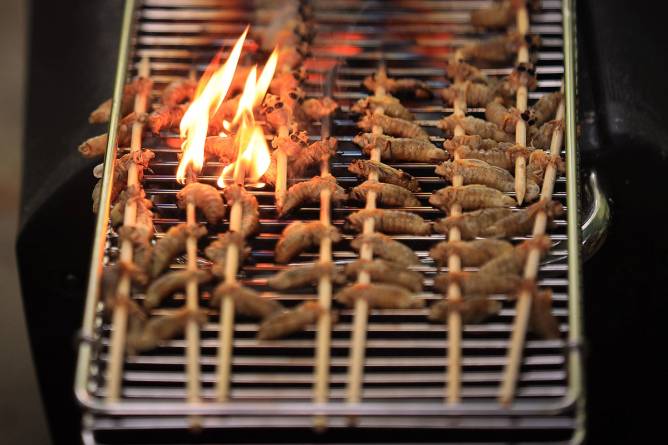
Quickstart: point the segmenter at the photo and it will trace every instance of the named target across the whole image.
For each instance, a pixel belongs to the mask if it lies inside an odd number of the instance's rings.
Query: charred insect
[[[182,334],[190,320],[194,320],[201,326],[206,322],[207,316],[206,311],[193,311],[187,308],[184,308],[173,311],[168,315],[152,318],[145,323],[130,323],[130,327],[127,338],[127,350],[130,355],[156,348],[162,343]]]
[[[283,205],[279,210],[279,217],[283,217],[305,202],[319,202],[320,197],[322,190],[329,190],[331,194],[330,198],[335,204],[348,198],[344,189],[337,184],[336,179],[331,175],[324,176],[316,176],[309,180],[295,184],[288,189],[287,196]]]
[[[131,83],[124,85],[121,105],[120,116],[125,116],[133,112],[135,97],[139,94],[148,94],[152,88],[153,80],[143,77],[136,77]],[[111,115],[112,99],[108,99],[97,107],[89,116],[89,123],[96,124],[105,123],[109,121]]]
[[[403,138],[395,138],[383,135],[376,135],[369,133],[363,133],[353,137],[353,142],[360,146],[363,150],[365,154],[370,155],[372,148],[380,149],[381,159],[397,161],[434,162],[448,160],[448,153],[438,148],[426,140]]]
[[[505,237],[520,236],[532,233],[532,231],[536,215],[541,211],[545,211],[550,225],[554,218],[563,214],[563,206],[557,201],[549,201],[541,200],[530,206],[495,222],[494,224],[490,225],[483,230],[482,235],[490,237]]]
[[[364,243],[370,243],[374,254],[379,257],[403,266],[417,265],[420,261],[412,249],[398,241],[394,240],[386,235],[376,232],[372,234],[361,235],[354,239],[351,243],[352,248],[359,251]]]
[[[281,304],[275,300],[261,297],[259,293],[252,289],[241,285],[237,283],[230,284],[222,283],[215,288],[210,304],[211,307],[219,307],[223,298],[231,297],[234,301],[235,314],[243,316],[260,319],[264,319],[276,313],[280,312],[283,308]]]
[[[419,182],[411,175],[399,169],[394,168],[381,162],[371,160],[357,159],[352,162],[348,167],[348,171],[362,178],[368,178],[373,171],[377,176],[380,182],[391,184],[402,187],[412,192],[420,192]]]
[[[218,136],[210,136],[205,139],[204,151],[206,159],[210,159],[214,158],[219,160],[221,163],[228,164],[236,160],[237,151],[234,145],[234,138]]]
[[[382,108],[385,115],[390,117],[397,118],[409,121],[413,121],[415,117],[409,110],[404,107],[398,99],[388,94],[378,96],[368,96],[359,100],[353,105],[351,107],[351,111],[357,113],[362,114],[373,113],[378,108]]]
[[[323,161],[336,154],[337,140],[332,137],[317,141],[307,146],[300,137],[295,136],[295,141],[290,140],[284,144],[290,144],[290,149],[285,151],[288,157],[288,179],[294,179],[303,178],[306,172],[311,168],[318,165]],[[276,183],[277,166],[276,162],[275,151],[272,155],[272,161],[264,177],[265,182],[272,184]],[[281,149],[285,148],[281,145]],[[306,134],[303,135],[307,138]]]
[[[188,281],[193,278],[200,284],[210,281],[212,277],[208,271],[200,270],[195,271],[182,270],[170,272],[153,281],[146,292],[144,303],[144,307],[150,310],[160,305],[162,300],[178,290],[184,289]]]
[[[183,78],[170,82],[164,89],[161,98],[162,104],[166,106],[176,106],[193,100],[197,86],[197,80],[187,78]]]
[[[502,307],[501,302],[482,297],[473,297],[456,302],[446,300],[442,300],[431,306],[428,316],[429,320],[436,322],[447,322],[451,311],[456,308],[461,315],[463,324],[474,324],[481,323],[490,317],[498,314]]]
[[[429,199],[430,204],[446,212],[456,203],[462,206],[462,210],[474,210],[483,208],[498,207],[511,207],[515,204],[515,200],[499,191],[483,185],[473,184],[474,185],[458,186],[459,187],[449,186],[434,192]]]
[[[186,248],[186,242],[189,236],[199,239],[206,235],[207,231],[203,226],[195,226],[191,227],[186,224],[178,224],[170,228],[162,238],[157,241],[153,251],[154,253],[150,273],[153,278],[157,277],[164,269],[168,267],[172,260],[178,255],[184,252]]]
[[[459,257],[461,261],[461,265],[465,267],[471,267],[480,266],[499,256],[513,251],[513,245],[506,241],[489,239],[481,239],[472,241],[452,241],[452,240],[440,242],[429,251],[429,255],[441,266],[446,266],[450,256],[455,255]]]
[[[438,220],[434,225],[434,230],[440,233],[448,234],[453,227],[459,228],[462,239],[469,240],[481,236],[487,228],[496,222],[513,214],[512,210],[508,208],[488,208],[471,212],[467,212],[456,216],[451,216]]]
[[[402,287],[390,284],[362,284],[358,283],[347,287],[338,292],[334,298],[340,303],[348,307],[352,307],[357,299],[363,299],[367,301],[370,308],[381,309],[398,309],[419,308],[424,306],[424,300],[418,299],[409,291]]]
[[[364,221],[368,218],[373,218],[375,230],[385,233],[392,234],[397,234],[428,235],[431,233],[431,224],[423,219],[419,216],[413,213],[396,210],[391,210],[377,209],[369,210],[365,209],[353,213],[348,216],[346,220],[345,229],[354,230],[360,232],[363,230]]]
[[[439,121],[439,127],[446,132],[446,137],[454,137],[455,126],[461,126],[467,134],[478,135],[484,138],[493,139],[500,142],[513,142],[513,137],[499,128],[496,124],[471,116],[458,116],[453,114]]]
[[[334,283],[339,284],[345,283],[345,277],[340,269],[330,262],[325,263],[319,262],[311,265],[294,268],[288,268],[267,279],[267,284],[274,289],[283,290],[300,287],[317,283],[320,278],[324,276],[329,276]]]
[[[218,190],[210,185],[197,182],[191,182],[178,192],[176,196],[179,208],[185,209],[188,202],[193,202],[196,207],[200,209],[209,223],[214,225],[222,221],[225,214],[225,206]]]
[[[227,259],[228,250],[231,245],[236,245],[239,256],[239,263],[243,263],[250,254],[250,247],[246,246],[244,239],[241,233],[233,232],[224,232],[226,233],[219,234],[217,239],[209,244],[205,250],[205,255],[214,263],[212,267],[212,273],[216,276],[221,277],[225,277],[225,266]]]
[[[317,320],[324,310],[317,302],[309,301],[302,304],[293,309],[275,314],[267,319],[260,325],[257,338],[263,340],[278,339],[303,330],[307,327],[316,323]]]
[[[351,199],[359,201],[366,201],[368,193],[372,191],[376,193],[377,200],[381,205],[395,207],[421,207],[420,201],[415,198],[411,192],[404,188],[396,185],[367,180],[363,183],[355,187],[351,191]]]
[[[178,105],[164,105],[152,112],[148,117],[148,126],[154,134],[158,134],[163,129],[169,129],[178,127],[189,105],[187,104],[182,104]]]
[[[358,260],[347,264],[345,268],[346,275],[351,278],[355,278],[363,271],[369,274],[372,281],[396,285],[403,287],[412,292],[421,292],[423,283],[423,277],[421,273],[409,270],[402,266],[390,261],[378,259],[372,260]]]
[[[256,197],[239,185],[234,184],[227,187],[223,190],[227,203],[231,206],[236,202],[240,200],[242,207],[241,227],[239,232],[245,239],[258,231],[260,226],[259,219],[259,206]]]
[[[429,141],[429,136],[427,132],[418,125],[412,122],[397,118],[390,117],[383,114],[375,113],[368,113],[357,123],[357,127],[370,132],[374,126],[378,126],[382,128],[384,133],[388,135],[407,138],[418,139]]]
[[[312,246],[319,245],[321,240],[325,237],[329,237],[333,243],[339,242],[341,238],[337,229],[331,226],[327,226],[318,221],[314,221],[307,223],[296,221],[286,227],[282,234],[276,246],[275,253],[275,260],[279,263],[286,263],[294,257],[306,249]]]

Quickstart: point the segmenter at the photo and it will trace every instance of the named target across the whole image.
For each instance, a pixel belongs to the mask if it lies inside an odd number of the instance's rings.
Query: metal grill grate
[[[444,406],[443,397],[447,348],[447,326],[428,323],[425,310],[375,310],[370,313],[361,407],[344,404],[352,310],[343,309],[332,333],[330,403],[321,409],[328,414],[329,428],[346,427],[346,414],[359,414],[359,428],[447,428],[481,441],[489,431],[501,434],[487,439],[568,440],[578,427],[572,404],[564,341],[527,340],[515,406],[502,410],[496,401],[515,311],[507,296],[496,295],[504,309],[488,323],[465,326],[463,336],[462,404],[455,407]],[[206,434],[225,434],[242,428],[294,428],[308,435],[311,427],[315,327],[288,339],[259,343],[255,338],[257,324],[241,320],[236,323],[230,404],[215,404],[213,395],[218,337],[218,314],[214,310],[201,332],[202,404],[194,408],[185,402],[185,340],[174,340],[153,351],[125,359],[121,402],[105,406],[104,372],[111,326],[102,320],[100,304],[97,309],[93,352],[82,400],[92,413],[85,418],[84,436],[89,442],[150,441],[175,442],[213,439],[205,434],[195,439],[188,435],[188,414],[200,413]],[[351,139],[357,132],[354,116],[347,114],[351,103],[369,93],[360,88],[360,82],[384,60],[391,76],[417,77],[436,87],[445,86],[443,64],[454,48],[487,35],[476,31],[468,24],[468,11],[488,5],[489,1],[313,1],[318,31],[313,45],[305,90],[309,96],[321,96],[326,72],[337,64],[333,97],[342,106],[332,120],[331,134],[339,140],[338,154],[332,161],[332,172],[346,189],[359,182],[345,169],[352,160],[363,156]],[[231,42],[253,18],[250,2],[227,0],[146,0],[138,2],[129,75],[134,75],[140,58],[149,57],[156,96],[168,81],[187,75],[194,65],[201,72],[218,48]],[[262,232],[251,242],[252,254],[239,275],[243,283],[266,292],[265,278],[285,266],[273,264],[273,248],[283,228],[294,220],[318,219],[318,207],[305,207],[288,218],[276,220],[272,190],[254,190],[260,204]],[[165,144],[171,135],[158,138],[146,137],[143,145],[157,153],[142,184],[155,206],[156,239],[186,216],[175,206],[177,151]],[[559,89],[564,72],[561,0],[543,0],[541,12],[531,14],[531,32],[541,35],[543,44],[537,55],[538,88],[530,94],[530,103],[546,93]],[[554,289],[554,311],[565,335],[569,330],[567,221],[558,219],[556,229],[550,233],[554,246],[540,267],[539,284]],[[446,185],[429,164],[389,163],[417,177],[424,192],[416,194],[423,206],[408,209],[431,221],[443,215],[427,203],[431,192]],[[431,288],[436,269],[427,252],[443,235],[394,237],[414,248],[422,263],[417,269],[425,274],[424,298],[430,302],[442,297]],[[403,101],[438,146],[444,140],[435,122],[453,111],[436,98],[430,101]],[[278,294],[287,307],[317,296],[313,288]],[[335,261],[342,263],[358,257],[349,247],[350,233],[332,250]],[[117,234],[109,230],[104,261],[114,262],[118,255]],[[333,209],[332,223],[341,229],[345,216],[359,209],[348,204]],[[209,161],[198,179],[213,184],[222,166]],[[566,180],[558,177],[553,197],[566,205]],[[153,312],[157,315],[184,303],[177,298]],[[302,254],[294,264],[316,261],[317,252]],[[511,66],[483,71],[492,76],[508,75]],[[484,109],[471,108],[466,112],[483,118]],[[311,139],[319,139],[319,125],[309,131]],[[208,306],[206,291],[202,293],[202,306]],[[154,430],[155,436],[141,435],[143,430]],[[182,258],[173,267],[184,267]]]

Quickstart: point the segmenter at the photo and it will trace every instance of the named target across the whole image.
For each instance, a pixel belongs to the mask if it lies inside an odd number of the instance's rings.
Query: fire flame
[[[180,123],[180,133],[184,141],[182,145],[182,157],[177,170],[176,177],[177,181],[182,184],[186,182],[188,167],[192,168],[195,173],[200,173],[204,162],[204,147],[209,125],[209,117],[216,112],[225,98],[230,88],[248,30],[248,26],[235,44],[228,58],[222,66],[216,67],[219,63],[220,57],[216,57],[199,82],[195,98],[184,115]]]

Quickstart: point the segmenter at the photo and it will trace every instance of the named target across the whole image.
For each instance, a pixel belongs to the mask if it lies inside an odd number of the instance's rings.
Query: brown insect
[[[455,255],[459,257],[463,267],[475,267],[480,266],[499,256],[513,251],[513,246],[508,241],[489,239],[480,239],[471,241],[454,241],[452,240],[439,242],[429,251],[429,255],[442,267],[447,265],[449,257]]]
[[[448,234],[453,227],[458,227],[460,231],[462,239],[468,240],[473,239],[482,235],[487,227],[502,219],[512,215],[512,210],[508,208],[488,208],[471,212],[467,212],[460,215],[446,217],[435,222],[434,229],[439,233]]]
[[[206,159],[217,158],[221,163],[228,164],[236,160],[237,154],[237,150],[234,144],[234,138],[230,137],[216,136],[210,136],[205,139],[204,151]]]
[[[327,116],[331,115],[338,107],[338,103],[328,97],[322,98],[309,98],[304,100],[297,108],[297,112],[301,120],[308,122],[311,121],[318,121]]]
[[[522,118],[519,110],[513,107],[507,108],[498,100],[493,100],[486,104],[485,117],[488,121],[495,124],[504,131],[509,134],[514,135],[516,130],[517,122]]]
[[[366,131],[371,131],[375,125],[382,128],[385,134],[398,137],[417,139],[428,141],[429,137],[428,133],[421,127],[415,123],[398,118],[390,117],[383,114],[375,113],[367,113],[357,124],[358,127]]]
[[[506,28],[510,27],[516,21],[516,9],[511,1],[505,0],[503,1],[496,1],[489,6],[484,8],[476,9],[471,12],[470,19],[471,25],[475,27],[491,29]]]
[[[369,274],[371,281],[391,284],[403,287],[412,292],[418,292],[422,291],[423,281],[423,277],[421,273],[409,270],[403,266],[391,261],[379,259],[369,260],[360,260],[362,259],[346,264],[345,271],[349,278],[355,278],[363,271]]]
[[[453,114],[439,121],[439,127],[446,132],[446,137],[454,137],[455,126],[461,126],[467,134],[479,135],[483,138],[493,139],[500,142],[513,142],[513,136],[505,132],[495,124],[472,116],[458,116]]]
[[[561,92],[555,92],[546,94],[539,99],[529,110],[529,119],[533,125],[540,126],[549,121],[555,118],[556,113],[563,96]]]
[[[533,294],[533,299],[529,319],[529,330],[542,338],[552,340],[561,338],[561,333],[558,319],[552,314],[552,290],[548,288],[549,289],[535,290]]]
[[[551,247],[551,242],[548,236],[543,235],[520,243],[511,250],[490,260],[481,267],[478,272],[479,274],[496,275],[502,276],[507,275],[522,275],[525,265],[529,252],[533,248],[538,248],[542,257]]]
[[[132,112],[121,119],[117,131],[117,145],[121,147],[125,147],[129,145],[131,141],[132,128],[135,122],[141,121],[146,122],[147,116],[145,113],[139,114]],[[106,133],[88,139],[78,146],[78,150],[81,155],[86,158],[91,158],[101,156],[105,153],[108,140],[108,134]]]
[[[321,239],[328,237],[335,243],[340,241],[341,237],[338,231],[335,227],[323,225],[319,220],[306,223],[299,221],[295,221],[288,225],[284,230],[275,248],[275,260],[279,263],[286,263],[301,252],[310,247],[320,244]]]
[[[251,252],[250,247],[246,246],[245,241],[241,233],[233,232],[226,232],[218,235],[218,238],[209,244],[205,249],[205,256],[214,263],[211,270],[214,275],[220,277],[225,277],[225,266],[227,259],[228,250],[231,245],[236,245],[239,258],[239,263],[243,263]]]
[[[197,81],[189,78],[182,78],[170,82],[164,89],[162,93],[161,100],[162,104],[169,107],[177,106],[193,100],[197,86]]]
[[[133,112],[135,99],[136,95],[141,94],[148,94],[152,88],[153,83],[151,79],[142,77],[137,77],[124,86],[121,103],[120,116],[125,116]],[[96,108],[89,116],[89,123],[94,124],[99,124],[109,122],[111,114],[112,103],[112,99],[107,99]]]
[[[462,48],[459,53],[464,60],[479,65],[495,66],[510,63],[515,57],[520,46],[526,42],[531,46],[536,47],[540,45],[540,40],[538,36],[530,35],[524,36],[517,32],[512,32],[505,35],[494,37],[468,45]]]
[[[336,204],[348,198],[348,196],[343,188],[337,184],[336,178],[331,175],[324,176],[317,176],[307,181],[297,183],[288,189],[285,201],[278,209],[278,216],[283,217],[306,202],[319,202],[322,190],[330,190],[330,199]]]
[[[457,83],[441,90],[441,95],[444,101],[452,106],[458,98],[464,99],[468,107],[480,107],[484,106],[494,98],[495,92],[493,88],[486,84],[465,81],[464,83]]]
[[[484,322],[487,319],[499,313],[503,305],[498,301],[483,297],[470,297],[458,302],[454,302],[446,300],[441,300],[430,307],[428,319],[435,322],[448,322],[450,312],[455,308],[461,315],[463,324],[475,324]]]
[[[125,239],[130,242],[133,248],[133,262],[142,272],[146,277],[147,282],[153,248],[150,242],[153,232],[149,231],[147,227],[134,225],[136,226],[123,226],[119,228],[119,239],[122,243]]]
[[[292,136],[290,136],[290,149],[286,150],[288,161],[288,169],[287,173],[288,179],[296,179],[303,178],[306,172],[313,167],[317,166],[323,161],[331,157],[336,155],[337,140],[332,137],[317,141],[307,146],[302,138],[301,133],[307,138],[306,133],[301,132],[299,133],[294,133],[294,141]],[[264,176],[264,181],[270,184],[275,184],[276,180],[277,169],[275,151],[273,152],[271,164]]]
[[[190,104],[181,104],[177,105],[164,105],[150,113],[148,117],[148,126],[154,134],[158,134],[163,129],[170,129],[178,127],[189,105]]]
[[[389,234],[404,234],[421,235],[425,236],[431,234],[431,224],[416,214],[408,212],[396,210],[377,209],[369,210],[365,209],[350,214],[346,219],[345,228],[350,230],[354,230],[360,232],[363,230],[364,221],[369,218],[374,218],[374,227],[377,231]]]
[[[150,273],[153,278],[157,277],[164,269],[168,267],[172,260],[178,255],[184,252],[186,248],[186,242],[189,236],[199,239],[206,235],[207,231],[205,227],[199,225],[192,227],[186,224],[178,224],[170,228],[161,239],[157,241],[153,250],[153,256]]]
[[[315,324],[324,310],[317,302],[309,301],[300,305],[293,309],[275,314],[264,321],[259,327],[257,338],[261,340],[268,340],[281,338],[303,330],[309,326]]]
[[[563,128],[563,122],[560,120],[553,120],[545,123],[539,127],[533,126],[529,126],[527,139],[530,141],[530,145],[535,149],[550,150],[553,133]]]
[[[374,181],[368,180],[353,188],[350,195],[351,199],[364,202],[369,192],[374,191],[379,203],[384,206],[397,207],[420,207],[421,203],[410,191],[400,186]]]
[[[404,107],[398,99],[388,94],[377,96],[373,95],[360,99],[354,104],[350,108],[352,112],[362,114],[373,113],[378,108],[382,108],[385,115],[409,121],[413,121],[415,117],[409,110]]]
[[[365,154],[370,155],[372,149],[375,148],[380,150],[381,159],[385,160],[402,161],[427,162],[435,162],[447,160],[449,156],[447,152],[436,147],[429,141],[425,140],[406,138],[395,138],[384,135],[376,135],[369,133],[362,133],[357,135],[353,138],[353,142],[360,146]]]
[[[121,192],[127,187],[128,170],[131,163],[135,163],[137,167],[138,182],[143,180],[144,169],[148,168],[149,162],[154,158],[155,154],[150,150],[146,149],[135,153],[128,153],[119,158],[114,161],[114,171],[112,181],[110,201],[113,205]],[[93,207],[93,212],[98,213],[101,195],[102,178],[96,184],[92,193]]]
[[[221,283],[214,289],[212,298],[210,301],[210,307],[220,307],[223,298],[232,298],[234,301],[235,314],[251,318],[264,319],[272,315],[281,311],[283,307],[278,301],[260,296],[260,294],[253,289],[243,286],[238,283]]]
[[[153,281],[146,291],[144,302],[144,307],[149,310],[159,306],[164,299],[178,290],[184,289],[188,281],[193,278],[200,284],[206,283],[211,280],[212,276],[208,271],[202,270],[193,271],[185,270],[181,270],[168,273]]]
[[[562,204],[557,201],[549,201],[541,200],[528,207],[499,220],[485,228],[482,232],[483,236],[500,238],[505,237],[520,236],[530,234],[532,231],[536,215],[541,211],[545,211],[547,216],[549,226],[555,217],[561,216],[564,212]]]
[[[451,272],[449,273],[441,273],[436,276],[434,280],[434,287],[440,291],[446,293],[450,284],[454,282],[458,283],[463,294],[468,296],[473,295],[484,295],[500,293],[514,293],[523,281],[519,275],[512,274],[506,275],[484,274],[476,272]]]
[[[558,174],[565,174],[565,163],[560,155],[553,157],[547,152],[539,149],[531,152],[527,166],[527,178],[532,181],[540,185],[542,185],[544,178],[546,168],[550,163],[554,163]]]
[[[446,69],[446,76],[454,82],[459,81],[459,82],[470,81],[485,84],[490,84],[491,80],[476,67],[465,62],[458,60],[454,57],[449,57]]]
[[[453,157],[461,159],[477,159],[485,162],[493,166],[499,167],[510,171],[514,171],[515,161],[518,156],[528,157],[532,153],[530,149],[512,144],[506,143],[500,143],[497,149],[480,150],[476,150],[464,145],[460,145],[454,152]]]
[[[427,99],[432,97],[433,93],[427,84],[419,80],[407,78],[396,79],[388,77],[385,67],[380,67],[377,72],[367,77],[363,80],[363,84],[370,92],[375,92],[378,87],[383,87],[387,93],[394,95],[410,95],[420,99]]]
[[[225,206],[218,190],[210,185],[197,182],[191,182],[178,192],[176,196],[179,208],[186,209],[188,202],[192,202],[196,207],[200,209],[209,223],[214,225],[222,221],[225,214]]]
[[[375,233],[364,235],[360,235],[351,242],[351,247],[356,250],[359,251],[364,243],[367,242],[371,245],[374,255],[403,266],[418,265],[420,262],[417,256],[411,248],[398,241],[395,240],[384,234],[375,232]]]
[[[418,299],[409,291],[402,287],[391,284],[382,284],[378,283],[364,284],[358,283],[347,287],[339,291],[334,297],[336,301],[348,307],[353,307],[357,299],[363,299],[367,301],[370,308],[381,309],[398,309],[419,308],[424,306],[424,300]]]
[[[341,284],[345,283],[345,276],[340,269],[330,262],[324,263],[318,262],[310,265],[293,268],[288,268],[278,273],[267,279],[267,284],[274,289],[283,290],[302,287],[307,285],[316,284],[322,276],[329,276],[332,281],[337,284]]]
[[[484,139],[477,135],[461,135],[459,136],[455,136],[450,139],[446,139],[443,144],[444,148],[454,156],[456,149],[463,145],[474,150],[490,150],[497,149],[501,146],[506,145],[510,143],[501,143],[489,138]]]
[[[149,319],[146,323],[138,322],[133,323],[131,322],[127,337],[127,350],[130,355],[154,349],[164,342],[183,334],[187,325],[190,320],[194,320],[201,326],[207,321],[207,314],[204,310],[193,311],[186,308],[182,308],[171,312],[167,315]]]
[[[348,167],[348,171],[362,178],[368,178],[373,171],[377,176],[380,182],[396,185],[404,188],[412,192],[421,192],[419,182],[411,175],[400,169],[395,168],[378,161],[362,159],[355,159]]]
[[[147,209],[152,208],[152,202],[145,197],[145,193],[140,184],[134,184],[121,192],[116,203],[112,208],[110,212],[110,218],[112,226],[116,227],[124,223],[125,211],[127,203],[133,201]]]
[[[259,206],[256,197],[250,193],[244,188],[244,187],[234,184],[226,187],[223,191],[225,199],[229,206],[233,206],[235,202],[240,201],[242,208],[242,215],[239,233],[245,238],[258,232],[260,227],[259,218]]]
[[[460,204],[463,210],[475,210],[483,208],[498,207],[511,207],[516,204],[515,200],[499,191],[483,185],[476,184],[461,186],[448,186],[433,193],[429,199],[430,204],[448,213],[452,205],[456,203]]]

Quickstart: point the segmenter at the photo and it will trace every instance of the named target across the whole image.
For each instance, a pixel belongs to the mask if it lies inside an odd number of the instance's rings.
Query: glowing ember
[[[198,85],[196,96],[180,122],[180,130],[181,136],[184,140],[182,147],[183,154],[176,173],[176,178],[179,183],[185,183],[188,167],[192,168],[194,173],[200,173],[204,162],[204,145],[208,131],[210,115],[214,114],[227,95],[234,76],[248,30],[248,26],[235,44],[228,58],[222,66],[214,69],[219,62],[219,57],[215,58]]]

